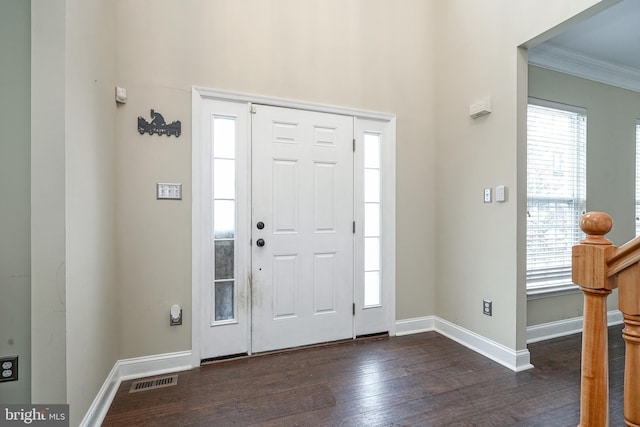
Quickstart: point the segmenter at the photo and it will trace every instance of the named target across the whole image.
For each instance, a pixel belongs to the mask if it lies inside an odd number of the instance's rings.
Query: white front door
[[[256,105],[252,117],[252,286],[252,320],[251,345],[253,353],[349,338],[353,336],[354,267],[353,131],[353,117],[339,115]]]
[[[311,111],[314,106],[303,109],[257,105],[245,96],[194,90],[193,145],[193,204],[192,335],[194,362],[350,338],[357,335],[393,331],[394,314],[395,240],[394,122],[392,117],[369,118],[365,112],[357,115]]]

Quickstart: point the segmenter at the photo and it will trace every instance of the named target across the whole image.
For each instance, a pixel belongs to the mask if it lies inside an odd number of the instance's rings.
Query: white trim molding
[[[460,326],[443,319],[436,318],[436,331],[441,334],[490,359],[510,369],[515,372],[518,372],[533,368],[530,362],[530,357],[528,349],[520,350],[514,350]]]
[[[448,321],[436,316],[427,316],[425,317],[413,318],[396,321],[396,336],[425,332],[434,331],[502,365],[515,372],[518,372],[533,368],[530,362],[530,355],[527,349],[516,351],[496,342]]]
[[[118,361],[116,363],[108,375],[89,408],[80,424],[80,427],[87,427],[100,426],[102,423],[106,415],[118,389],[121,381],[118,375]]]
[[[427,316],[425,317],[420,317],[401,320],[396,321],[395,326],[395,336],[400,336],[413,334],[425,332],[435,331],[435,316]]]
[[[527,289],[527,300],[534,300],[546,298],[555,297],[562,295],[576,294],[581,292],[579,287],[572,283],[564,284],[547,287],[535,287]]]
[[[192,358],[191,351],[177,352],[129,359],[117,360],[80,424],[80,427],[89,427],[101,425],[106,415],[118,389],[123,381],[136,378],[140,378],[165,374],[188,370],[196,367],[191,364]]]
[[[395,115],[390,113],[373,111],[308,102],[295,100],[284,98],[259,95],[193,86],[192,89],[192,102],[198,102],[194,100],[198,97],[228,101],[243,102],[275,106],[294,109],[345,115],[387,121],[395,120]]]
[[[528,344],[555,338],[583,332],[583,318],[581,315],[580,317],[576,317],[527,327],[527,342]],[[607,322],[609,326],[620,324],[623,322],[622,313],[618,310],[612,310],[607,313]]]
[[[529,49],[529,64],[543,68],[603,83],[638,92],[640,92],[640,70],[606,62],[554,46],[543,44]]]

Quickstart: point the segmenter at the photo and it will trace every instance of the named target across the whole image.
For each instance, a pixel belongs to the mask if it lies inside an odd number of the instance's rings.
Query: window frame
[[[578,289],[571,280],[571,269],[570,256],[565,247],[563,257],[569,259],[569,264],[564,263],[557,266],[551,266],[529,270],[530,258],[530,235],[531,229],[530,220],[531,204],[532,200],[539,204],[555,204],[561,206],[569,207],[568,212],[572,217],[569,222],[574,225],[569,228],[557,227],[558,231],[566,231],[573,236],[571,246],[577,243],[583,234],[578,225],[579,218],[586,209],[587,204],[586,195],[586,180],[587,120],[587,112],[586,108],[569,105],[557,102],[529,97],[527,107],[527,208],[525,272],[525,280],[528,298],[533,299],[541,298],[563,294],[578,292]],[[529,187],[532,174],[530,170],[531,163],[530,158],[531,129],[529,124],[530,106],[549,108],[572,114],[576,114],[582,117],[582,122],[577,130],[578,135],[582,134],[583,138],[577,142],[575,150],[578,164],[575,171],[578,175],[573,179],[572,196],[542,197],[530,197],[530,191]]]

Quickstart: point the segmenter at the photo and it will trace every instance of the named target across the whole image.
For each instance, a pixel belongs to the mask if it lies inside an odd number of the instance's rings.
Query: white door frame
[[[203,100],[210,99],[225,101],[263,104],[281,107],[353,116],[355,120],[376,121],[385,123],[387,137],[381,149],[382,166],[381,171],[381,195],[384,208],[384,216],[382,224],[382,279],[384,296],[388,306],[387,317],[388,332],[391,336],[395,335],[395,263],[396,255],[395,232],[396,217],[395,192],[395,149],[396,117],[390,114],[323,105],[261,96],[193,87],[192,92],[192,310],[192,349],[191,353],[193,366],[200,366],[201,356],[201,318],[200,314],[202,265],[203,259],[203,239],[207,239],[202,230],[203,218],[201,178],[203,173],[202,157],[201,118]],[[356,223],[363,223],[363,218],[356,215]]]

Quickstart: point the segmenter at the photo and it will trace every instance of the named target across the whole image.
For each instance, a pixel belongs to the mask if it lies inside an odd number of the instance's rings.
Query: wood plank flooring
[[[108,427],[123,426],[577,426],[579,419],[579,398],[581,334],[528,345],[535,369],[516,373],[434,332],[398,337],[370,339],[215,363],[181,373],[175,386],[129,394],[131,380],[122,383],[103,424]],[[622,325],[609,328],[610,362],[610,408],[611,426],[624,426],[622,410],[624,355],[624,343],[621,337]]]

